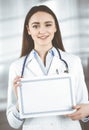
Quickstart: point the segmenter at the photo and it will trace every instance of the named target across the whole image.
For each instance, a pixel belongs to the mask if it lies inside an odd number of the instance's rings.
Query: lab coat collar
[[[34,51],[33,49],[30,53],[30,55],[29,53],[27,59],[26,64],[31,61],[32,61],[32,60],[34,57]]]
[[[39,76],[40,75],[44,75],[44,74],[39,65],[37,61],[37,59],[36,61],[34,54],[35,56],[35,52],[33,49],[30,54],[29,54],[26,62],[26,66],[34,75]],[[49,53],[52,53],[54,55],[52,63],[49,69],[48,76],[50,74],[54,74],[57,72],[55,71],[59,69],[59,67],[61,67],[60,70],[64,69],[63,65],[64,66],[62,61],[61,63],[61,59],[60,61],[59,56],[57,50],[53,47],[50,51],[49,49]]]
[[[33,49],[28,56],[26,63],[27,63],[31,61],[33,61],[31,60],[35,58],[34,57],[35,53],[36,53],[34,49]],[[54,47],[48,51],[50,52],[48,53],[52,53],[54,56],[59,57],[58,53],[55,47]],[[60,50],[59,49],[59,51],[60,51]]]
[[[44,74],[39,65],[36,59],[35,58],[35,50],[32,50],[28,56],[26,63],[26,67],[33,73],[33,75],[37,76],[41,75],[45,75]]]

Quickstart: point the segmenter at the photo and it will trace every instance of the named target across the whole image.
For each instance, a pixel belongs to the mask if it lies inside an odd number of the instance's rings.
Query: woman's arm
[[[73,120],[79,120],[86,121],[86,117],[89,116],[89,106],[88,97],[88,93],[86,85],[84,76],[83,69],[80,58],[78,58],[76,62],[78,63],[76,64],[75,62],[76,73],[75,71],[76,75],[76,84],[75,88],[76,92],[75,90],[76,100],[76,104],[79,104],[73,107],[73,108],[77,110],[75,113],[67,115],[69,117]],[[87,119],[88,121],[88,118]]]
[[[6,114],[8,122],[9,123],[11,127],[18,129],[22,124],[24,120],[25,119],[21,119],[20,116],[19,112],[19,108],[17,104],[18,104],[17,89],[18,86],[20,86],[19,82],[18,84],[16,83],[20,81],[20,77],[15,75],[17,75],[17,73],[15,69],[16,67],[13,63],[10,68],[9,75],[8,91],[7,102],[7,107]]]

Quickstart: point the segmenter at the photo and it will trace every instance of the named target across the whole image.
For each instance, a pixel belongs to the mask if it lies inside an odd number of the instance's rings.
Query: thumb
[[[77,106],[73,106],[73,109],[78,109],[76,110],[80,109],[81,106],[79,105],[75,105]]]

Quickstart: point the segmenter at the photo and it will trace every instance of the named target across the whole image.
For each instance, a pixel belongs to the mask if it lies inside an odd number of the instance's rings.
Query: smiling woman
[[[23,130],[38,130],[36,129],[41,130],[39,129],[46,130],[76,130],[81,130],[81,127],[79,121],[80,119],[84,118],[83,121],[88,114],[85,110],[86,103],[88,102],[88,94],[84,78],[83,70],[80,59],[79,57],[66,53],[63,45],[59,26],[58,21],[55,15],[52,10],[46,6],[42,5],[39,6],[36,6],[32,7],[30,11],[28,12],[24,22],[23,37],[21,56],[20,58],[13,63],[12,63],[10,67],[9,78],[8,94],[7,117],[9,124],[14,128],[18,128],[23,125]],[[27,118],[23,119],[20,117],[20,110],[19,106],[18,101],[17,87],[21,87],[21,78],[28,78],[32,77],[32,78],[50,75],[53,76],[55,75],[58,76],[65,73],[66,67],[64,63],[67,63],[68,67],[68,72],[71,73],[75,82],[73,86],[74,88],[75,97],[77,106],[73,106],[76,111],[73,115],[68,115],[56,116],[58,115],[51,116],[31,118],[25,119]],[[29,102],[32,101],[28,99]],[[25,71],[23,71],[24,69],[25,67]],[[61,83],[60,86],[61,88]],[[51,89],[50,92],[51,94]]]
[[[34,48],[38,53],[41,57],[42,55],[42,59],[44,59],[45,55],[45,51],[48,51],[51,47],[52,49],[53,44],[52,46],[52,40],[56,31],[56,28],[54,19],[50,14],[40,11],[39,11],[33,15],[29,21],[27,28],[28,30],[28,34],[31,35],[31,36],[34,41]]]
[[[28,13],[25,20],[23,34],[23,41],[22,50],[21,57],[27,54],[29,54],[29,53],[34,47],[34,40],[32,36],[36,35],[35,38],[37,38],[37,37],[41,39],[43,38],[46,39],[44,38],[49,37],[49,34],[46,32],[50,32],[50,33],[54,35],[50,37],[54,37],[50,39],[53,41],[51,41],[53,46],[57,47],[64,51],[64,47],[62,43],[61,34],[59,28],[58,20],[57,19],[55,15],[48,7],[44,6],[40,6],[37,8],[33,7]],[[38,35],[38,30],[41,34]],[[41,32],[46,31],[44,34]],[[55,32],[55,36],[54,34]],[[30,45],[29,43],[30,41]],[[25,48],[27,49],[24,49]]]

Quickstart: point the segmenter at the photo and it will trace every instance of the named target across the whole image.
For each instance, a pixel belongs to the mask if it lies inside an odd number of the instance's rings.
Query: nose
[[[46,28],[43,26],[41,26],[39,30],[40,35],[41,34],[44,34],[46,32]]]

